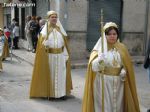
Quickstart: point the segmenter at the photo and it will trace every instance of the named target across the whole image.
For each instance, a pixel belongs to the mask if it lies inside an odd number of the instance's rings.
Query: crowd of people
[[[36,48],[39,34],[40,34],[40,32],[42,29],[46,21],[47,20],[43,19],[39,16],[35,17],[37,16],[34,16],[30,17],[32,16],[27,16],[26,19],[25,31],[26,37],[28,44],[28,51],[32,51],[34,54],[36,52]]]
[[[15,49],[19,49],[18,42],[19,44],[20,35],[20,31],[19,22],[14,18],[9,26],[4,26],[4,28],[0,28],[0,71],[2,71],[2,61],[3,61],[8,57],[9,57],[10,52],[12,51],[9,50]],[[36,49],[38,38],[40,34],[40,32],[45,24],[46,20],[41,18],[40,16],[34,16],[30,17],[32,16],[27,16],[26,19],[25,32],[25,36],[27,40],[28,44],[28,51],[32,51],[34,54],[36,51]]]
[[[42,29],[46,21],[47,20],[43,19],[39,16],[27,16],[26,19],[25,27],[24,29],[25,33],[25,37],[27,40],[28,44],[27,49],[28,47],[28,51],[32,51],[34,53],[36,52],[36,48],[39,34],[40,34],[40,32]],[[19,22],[14,18],[13,20],[12,18],[12,21],[11,25],[7,27],[8,26],[4,26],[3,31],[4,29],[4,33],[8,41],[9,48],[12,47],[14,49],[19,49],[18,43],[19,41],[20,35],[20,31]]]

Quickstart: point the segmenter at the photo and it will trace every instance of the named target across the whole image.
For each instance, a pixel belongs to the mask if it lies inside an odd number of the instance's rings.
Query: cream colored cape
[[[115,45],[115,46],[118,50],[120,54],[125,68],[127,72],[126,76],[126,80],[124,86],[124,112],[140,112],[139,104],[137,94],[136,88],[136,84],[135,79],[133,66],[131,60],[131,59],[127,50],[124,45],[118,42]],[[96,51],[92,51],[89,61],[88,66],[86,78],[86,80],[84,94],[82,105],[82,112],[94,112],[94,98],[93,93],[94,85],[94,81],[96,73],[92,71],[92,67],[91,62],[98,56],[98,52]]]

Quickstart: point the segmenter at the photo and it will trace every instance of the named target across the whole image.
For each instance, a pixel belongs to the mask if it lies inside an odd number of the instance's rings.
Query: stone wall
[[[76,32],[68,32],[69,37],[68,42],[69,42],[69,46],[71,53],[71,59],[73,60],[77,60],[86,59],[87,57],[86,44],[86,40],[85,42],[86,38],[86,33],[82,32],[83,33],[79,32],[74,33]]]
[[[89,1],[87,0],[57,0],[59,1],[54,0],[50,0],[50,10],[60,11],[59,12],[59,14],[60,20],[68,34],[69,39],[69,45],[71,52],[71,59],[76,60],[82,59],[86,59],[89,55],[86,49],[86,41],[87,31],[88,17],[89,5]],[[123,0],[123,4],[122,21],[122,40],[129,50],[129,52],[133,55],[143,55],[144,50],[145,38],[145,26],[146,4],[146,0]],[[150,13],[148,15],[148,27],[147,31],[149,38],[150,36]],[[149,7],[149,12],[150,12],[150,8]],[[59,5],[59,9],[57,8]]]
[[[67,3],[68,9],[68,19],[67,23],[68,22],[67,26],[67,30],[70,31],[87,31],[88,14],[88,1],[86,0],[78,0],[72,1],[74,0],[68,0],[68,5]]]
[[[87,30],[88,16],[88,1],[86,0],[78,0],[72,1],[74,0],[68,0],[67,7],[68,14],[67,23],[67,29],[70,40],[71,57],[74,60],[82,59],[86,59],[87,55],[86,46],[86,34]]]
[[[145,23],[146,7],[146,1],[144,0],[124,0],[123,3],[123,15],[122,22],[123,38],[122,36],[123,43],[125,43],[127,47],[128,48],[130,53],[133,55],[143,55],[144,53],[144,46],[145,42],[144,40],[145,36],[144,38],[145,30]]]
[[[134,56],[141,55],[143,55],[143,50],[144,46],[143,48],[144,44],[143,42],[144,40],[143,36],[144,38],[144,34],[142,33],[128,32],[124,32],[123,34],[124,40],[123,38],[123,43],[127,46],[127,50],[128,49],[130,54]]]
[[[147,27],[148,25],[147,32],[148,34],[147,35],[150,40],[150,0],[148,6],[149,4],[148,8],[149,6],[148,13],[148,24]],[[147,38],[147,40],[148,40],[148,39]]]

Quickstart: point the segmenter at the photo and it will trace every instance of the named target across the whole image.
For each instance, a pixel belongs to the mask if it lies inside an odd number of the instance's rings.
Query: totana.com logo
[[[35,7],[35,3],[3,3],[3,7],[17,7],[15,6],[20,7]]]

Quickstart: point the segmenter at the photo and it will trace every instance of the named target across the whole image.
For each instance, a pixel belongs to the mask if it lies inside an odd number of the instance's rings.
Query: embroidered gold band
[[[107,75],[118,76],[120,74],[121,70],[121,68],[108,67],[105,67],[104,70],[103,74]],[[100,71],[100,73],[101,73],[101,72]]]
[[[46,51],[48,53],[58,54],[63,52],[64,46],[60,48],[47,48]]]

